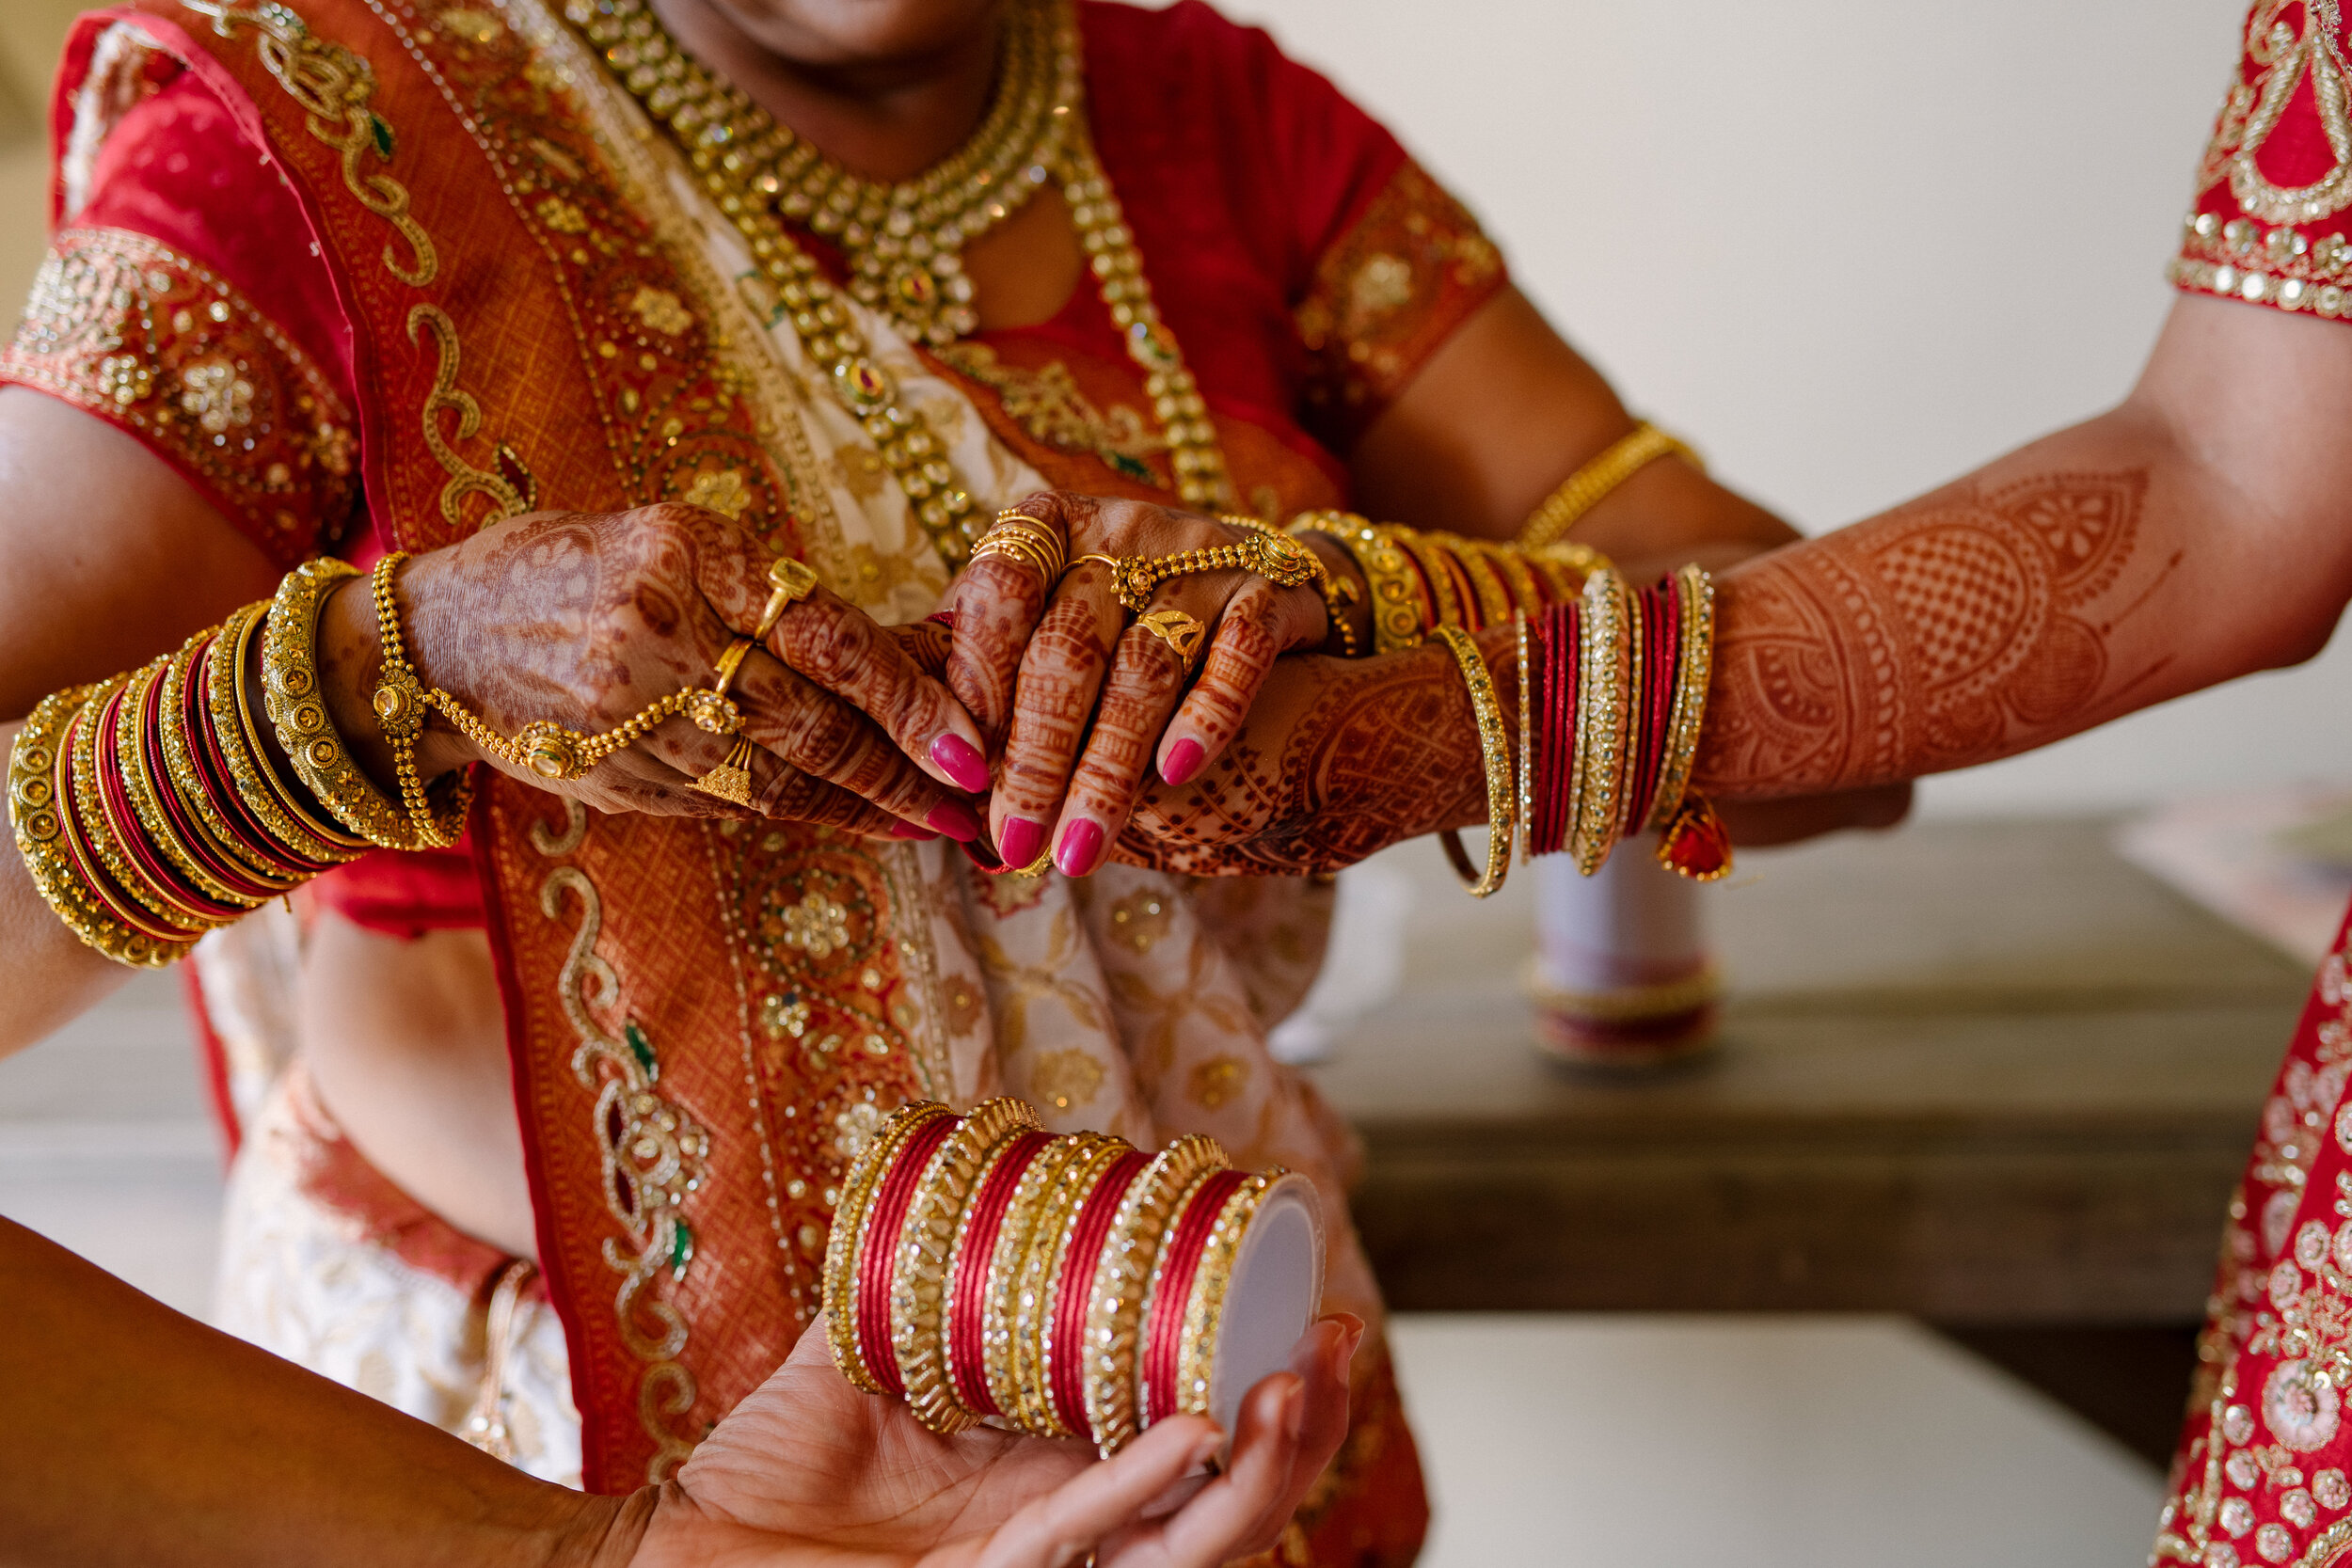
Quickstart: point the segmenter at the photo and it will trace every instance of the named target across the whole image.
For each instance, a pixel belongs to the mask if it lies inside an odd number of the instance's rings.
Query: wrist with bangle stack
[[[398,555],[379,565],[373,584],[382,662],[372,704],[395,763],[397,800],[366,773],[333,721],[318,659],[319,617],[329,596],[358,574],[343,562],[316,559],[289,572],[273,599],[246,606],[171,653],[114,679],[56,692],[38,705],[18,734],[8,755],[8,810],[17,847],[42,898],[83,943],[124,965],[160,968],[184,956],[205,936],[370,849],[446,848],[462,834],[472,792],[469,775],[429,784],[419,776],[414,750],[427,706],[438,709],[487,753],[548,779],[573,779],[677,712],[720,735],[740,730],[740,711],[721,690],[693,687],[660,699],[607,734],[592,736],[543,721],[507,738],[440,689],[425,690],[407,660],[391,588]]]

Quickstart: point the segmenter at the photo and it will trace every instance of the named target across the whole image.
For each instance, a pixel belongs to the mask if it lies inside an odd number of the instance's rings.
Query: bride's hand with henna
[[[767,561],[724,516],[675,503],[616,514],[540,514],[509,520],[405,563],[395,581],[407,654],[424,686],[444,689],[504,736],[542,720],[591,736],[612,731],[652,703],[685,689],[710,686],[715,663],[735,638],[752,634],[771,594]],[[483,755],[437,714],[419,743],[419,767],[426,777],[479,760],[607,812],[793,819],[874,835],[976,837],[978,817],[962,794],[986,786],[980,730],[940,683],[918,669],[900,640],[821,586],[786,610],[764,644],[747,655],[731,688],[752,746],[749,809],[690,787],[724,759],[734,740],[675,716],[575,780],[557,783]],[[380,783],[392,777],[370,705],[380,657],[369,586],[357,580],[336,592],[321,623],[321,658],[338,726]]]
[[[1055,863],[1069,875],[1087,875],[1102,864],[1148,784],[1187,784],[1220,755],[1246,720],[1279,655],[1322,645],[1330,635],[1324,598],[1314,585],[1285,587],[1238,569],[1184,575],[1158,583],[1146,610],[1180,611],[1201,626],[1206,635],[1189,664],[1122,606],[1109,569],[1083,556],[1152,557],[1244,542],[1251,531],[1207,516],[1136,501],[1042,492],[1014,509],[1066,543],[1071,568],[1057,585],[1043,582],[1037,567],[1018,557],[986,554],[964,568],[952,591],[954,635],[946,673],[949,686],[1002,752],[992,806],[992,834],[1009,866],[1025,866],[1051,846]],[[1350,570],[1342,555],[1323,557],[1326,570]]]

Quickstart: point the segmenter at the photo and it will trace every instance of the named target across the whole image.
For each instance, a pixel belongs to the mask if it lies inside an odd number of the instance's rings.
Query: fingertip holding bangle
[[[1044,828],[1041,823],[1025,817],[1013,816],[1006,819],[998,834],[999,850],[1008,864],[1025,867],[1032,863],[1043,847]]]

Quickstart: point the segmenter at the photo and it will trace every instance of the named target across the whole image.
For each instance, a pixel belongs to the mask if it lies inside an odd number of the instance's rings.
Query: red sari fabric
[[[1286,58],[1263,30],[1237,26],[1199,0],[1158,10],[1092,0],[1081,8],[1093,134],[1144,255],[1163,313],[1177,335],[1229,446],[1268,445],[1312,461],[1331,488],[1243,499],[1263,514],[1343,503],[1346,450],[1449,335],[1507,280],[1500,257],[1464,209],[1413,165],[1396,139],[1318,74]],[[235,357],[248,379],[294,384],[298,356],[348,404],[353,402],[350,331],[295,198],[247,133],[208,90],[151,55],[139,97],[96,154],[84,204],[60,217],[68,233],[141,234],[230,285],[240,316],[263,317],[299,356],[249,340]],[[50,351],[22,340],[0,355],[0,379],[52,391],[146,439],[272,559],[286,566],[320,551],[368,560],[387,546],[356,538],[357,487],[344,483],[309,508],[255,503],[235,478],[262,460],[210,461],[225,443],[201,428],[159,431],[130,417],[97,373],[103,361],[87,343]],[[1100,294],[1084,280],[1059,312],[1035,326],[982,333],[943,356],[1007,441],[1035,459],[1040,444],[1071,452],[1069,403],[1057,399],[1048,436],[1015,411],[1058,371],[1095,404],[1133,402],[1136,374]],[[469,850],[371,854],[311,883],[308,899],[381,935],[481,927],[484,908]],[[1126,454],[1101,417],[1086,434],[1102,467],[1076,483],[1104,493],[1167,499],[1160,459]],[[167,313],[153,330],[159,353],[175,334]],[[839,257],[809,235],[812,249],[839,271]]]

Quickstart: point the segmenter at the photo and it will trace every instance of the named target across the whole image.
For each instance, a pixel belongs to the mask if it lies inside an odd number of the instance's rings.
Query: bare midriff
[[[330,912],[321,914],[307,941],[296,1009],[301,1047],[325,1106],[362,1155],[395,1184],[457,1229],[521,1258],[535,1256],[534,1228],[489,943],[480,930],[437,931],[410,941],[377,935]]]

